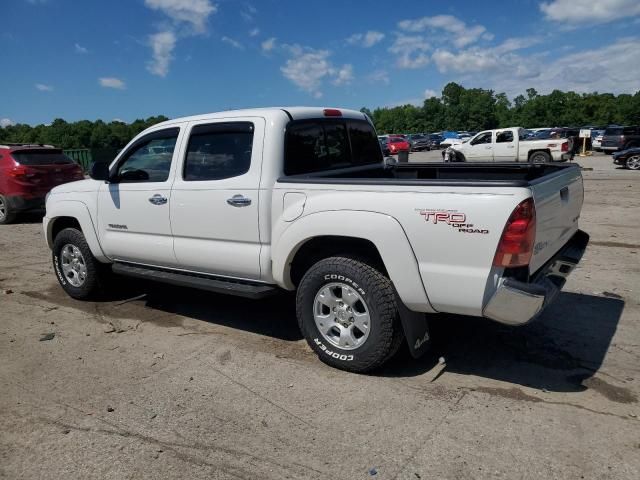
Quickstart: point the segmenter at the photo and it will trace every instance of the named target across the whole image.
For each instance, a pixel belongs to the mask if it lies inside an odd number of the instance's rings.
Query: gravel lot
[[[588,252],[556,303],[536,323],[515,330],[481,319],[444,316],[433,317],[434,344],[431,353],[416,362],[403,352],[385,370],[369,376],[343,373],[323,365],[310,351],[298,332],[290,295],[258,302],[124,280],[122,292],[102,303],[83,303],[69,299],[57,285],[37,215],[20,224],[0,227],[0,478],[110,478],[271,479],[584,478],[640,479],[640,233],[640,173],[614,168],[609,157],[598,155],[583,160],[586,196],[581,226],[592,235]],[[439,159],[439,151],[411,155],[411,161]]]

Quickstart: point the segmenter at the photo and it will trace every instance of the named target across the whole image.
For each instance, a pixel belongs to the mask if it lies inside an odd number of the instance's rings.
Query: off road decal
[[[324,353],[336,359],[344,361],[353,361],[355,356],[351,355],[342,354],[333,351],[326,347],[318,338],[314,338],[314,341]]]
[[[455,210],[444,210],[422,209],[417,209],[418,213],[423,216],[426,222],[434,225],[443,224],[455,229],[460,233],[481,234],[488,234],[489,230],[487,229],[479,228],[472,223],[469,223],[466,214]]]

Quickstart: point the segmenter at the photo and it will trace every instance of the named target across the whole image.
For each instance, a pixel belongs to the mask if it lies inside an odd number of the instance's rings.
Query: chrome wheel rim
[[[635,155],[633,156],[628,158],[627,161],[627,166],[629,169],[636,170],[640,169],[640,155]]]
[[[6,205],[4,199],[5,198],[0,197],[0,220],[2,220],[5,218],[6,214]]]
[[[87,273],[86,262],[80,250],[75,245],[69,244],[65,244],[61,250],[60,259],[62,272],[66,280],[74,287],[79,287],[83,285],[86,279]]]
[[[369,336],[371,327],[369,309],[362,296],[352,287],[344,283],[334,282],[322,286],[315,297],[313,313],[316,327],[326,341],[332,345],[345,350],[352,350],[358,348],[364,344]]]

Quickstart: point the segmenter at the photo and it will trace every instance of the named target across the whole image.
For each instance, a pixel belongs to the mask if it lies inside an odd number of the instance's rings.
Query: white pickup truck
[[[468,162],[528,162],[535,163],[562,162],[572,159],[570,139],[544,139],[526,138],[524,128],[515,127],[501,129],[482,131],[466,142],[452,145],[451,146],[455,154],[450,156],[443,151],[443,157],[449,161]]]
[[[578,166],[541,164],[484,165],[391,163],[383,158],[373,125],[365,114],[349,110],[295,107],[231,111],[170,120],[152,127],[135,137],[110,165],[93,164],[91,178],[57,187],[48,194],[43,225],[58,280],[68,294],[81,300],[99,294],[110,275],[120,274],[257,299],[283,289],[296,292],[297,316],[304,338],[325,363],[351,371],[367,371],[378,367],[393,355],[405,337],[411,353],[417,358],[429,345],[427,314],[441,312],[485,317],[510,325],[522,325],[535,318],[557,294],[586,248],[589,236],[577,228],[584,194],[581,173]]]

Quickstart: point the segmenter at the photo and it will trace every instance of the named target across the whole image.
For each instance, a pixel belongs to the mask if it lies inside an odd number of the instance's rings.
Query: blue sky
[[[539,0],[485,1],[451,0],[446,2],[406,1],[253,0],[249,2],[226,0],[1,0],[0,11],[3,26],[0,33],[0,121],[38,124],[60,117],[70,121],[84,119],[125,120],[162,114],[173,117],[234,108],[276,105],[331,105],[356,108],[421,103],[426,96],[437,95],[448,81],[457,81],[467,87],[490,88],[513,96],[530,87],[546,93],[556,88],[581,92],[630,92],[640,91],[640,0]]]

